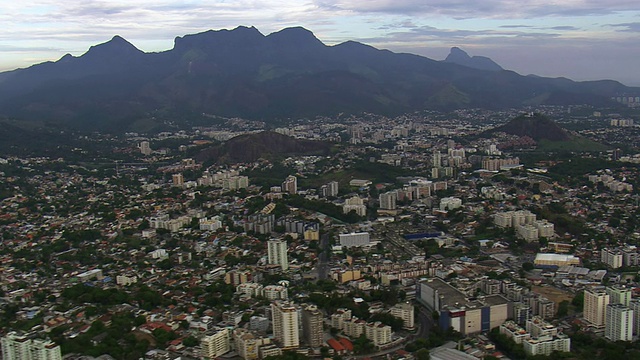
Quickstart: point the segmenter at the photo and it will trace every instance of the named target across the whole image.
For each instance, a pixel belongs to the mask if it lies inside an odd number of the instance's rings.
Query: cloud
[[[533,26],[525,25],[502,25],[498,27],[501,28],[530,28]]]
[[[562,26],[555,26],[547,28],[545,29],[548,29],[560,31],[569,31],[580,30],[580,29],[574,26],[570,26],[564,25]]]
[[[338,11],[348,11],[356,13],[377,13],[421,15],[437,15],[446,16],[458,19],[483,18],[522,19],[549,16],[580,16],[609,14],[621,11],[640,11],[640,3],[634,0],[571,0],[559,1],[537,0],[485,0],[479,1],[457,0],[340,0],[336,1],[322,0],[315,0],[317,7]]]
[[[622,32],[640,32],[640,22],[634,22],[632,23],[611,24],[607,26],[618,28],[624,28],[622,29],[618,29],[615,31]]]

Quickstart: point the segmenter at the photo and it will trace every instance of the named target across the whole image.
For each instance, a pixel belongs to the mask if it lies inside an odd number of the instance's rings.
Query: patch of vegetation
[[[537,150],[545,153],[552,152],[599,152],[608,150],[609,147],[589,139],[581,137],[574,137],[567,141],[552,141],[543,139],[539,141]]]

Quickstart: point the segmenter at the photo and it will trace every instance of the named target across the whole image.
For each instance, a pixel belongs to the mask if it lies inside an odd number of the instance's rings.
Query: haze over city
[[[470,54],[490,57],[503,67],[520,73],[554,77],[562,76],[577,80],[615,79],[627,85],[640,85],[640,73],[633,71],[640,53],[637,46],[640,29],[640,4],[634,1],[614,0],[603,2],[584,0],[558,2],[491,0],[476,3],[465,1],[408,0],[396,1],[326,1],[322,0],[290,1],[270,0],[257,2],[245,0],[235,1],[138,1],[134,3],[121,1],[100,1],[66,2],[50,0],[38,0],[25,3],[0,3],[0,19],[5,27],[0,37],[0,72],[28,66],[45,61],[55,61],[67,53],[80,55],[93,45],[107,41],[114,35],[120,35],[145,52],[163,51],[172,48],[174,37],[215,29],[231,29],[240,25],[254,26],[266,34],[291,26],[302,26],[310,30],[327,45],[353,40],[396,52],[414,53],[438,60],[444,59],[452,46],[459,46]]]

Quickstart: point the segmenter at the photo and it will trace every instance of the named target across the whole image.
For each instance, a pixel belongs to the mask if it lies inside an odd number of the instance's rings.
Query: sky
[[[355,40],[378,48],[421,55],[437,60],[444,60],[452,46],[460,47],[472,56],[477,55],[490,57],[504,68],[524,74],[585,80],[613,79],[632,86],[640,86],[640,1],[636,0],[186,0],[182,1],[160,0],[0,0],[0,71],[13,70],[46,61],[55,61],[68,53],[78,56],[87,51],[90,46],[107,41],[118,34],[146,53],[172,49],[174,37],[215,29],[232,29],[238,26],[254,26],[265,35],[291,26],[302,26],[310,30],[327,45],[333,45],[349,40]]]

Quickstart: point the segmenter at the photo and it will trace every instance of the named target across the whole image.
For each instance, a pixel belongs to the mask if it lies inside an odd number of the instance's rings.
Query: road
[[[418,322],[419,330],[415,337],[416,338],[427,338],[433,325],[433,320],[432,315],[429,310],[419,304],[418,318]]]
[[[321,251],[318,257],[318,263],[316,267],[317,275],[318,279],[328,279],[329,263],[328,265],[330,255],[329,242],[329,234],[323,234],[320,239],[319,247]]]

